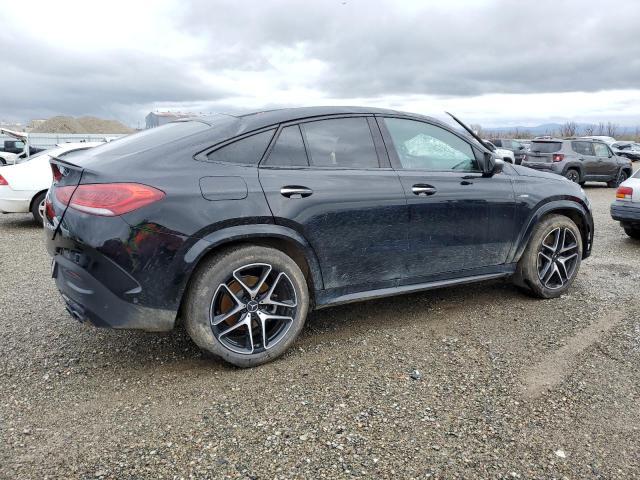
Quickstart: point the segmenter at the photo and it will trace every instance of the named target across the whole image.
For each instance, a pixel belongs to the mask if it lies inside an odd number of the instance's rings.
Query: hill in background
[[[38,124],[32,131],[34,133],[46,133],[89,134],[93,133],[100,134],[125,134],[132,133],[134,130],[115,120],[107,120],[89,116],[76,118],[68,116],[56,116]]]

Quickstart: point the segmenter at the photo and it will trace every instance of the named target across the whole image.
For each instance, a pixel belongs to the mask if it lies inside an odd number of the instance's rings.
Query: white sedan
[[[640,169],[634,175],[622,183],[618,188],[616,194],[616,199],[611,205],[611,215],[613,219],[619,221],[627,234],[632,238],[640,240]]]
[[[27,213],[31,212],[36,222],[42,225],[44,210],[44,201],[48,190],[52,182],[52,173],[49,161],[52,156],[62,157],[69,152],[91,148],[105,142],[83,142],[81,143],[71,143],[59,144],[55,148],[41,152],[33,156],[27,161],[14,165],[0,167],[0,213]]]

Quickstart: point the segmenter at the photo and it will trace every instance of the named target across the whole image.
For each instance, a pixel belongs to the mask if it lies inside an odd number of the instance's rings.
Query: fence
[[[61,143],[89,141],[97,141],[112,140],[124,136],[124,134],[66,134],[44,133],[31,133],[29,136],[29,142],[31,146],[46,149],[55,147],[55,145]],[[16,140],[11,137],[4,135],[0,135],[0,146],[4,144],[4,140]]]

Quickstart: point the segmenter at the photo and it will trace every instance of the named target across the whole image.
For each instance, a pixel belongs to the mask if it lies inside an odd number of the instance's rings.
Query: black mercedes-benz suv
[[[389,110],[349,107],[320,107],[270,111],[238,116],[223,115],[175,122],[52,161],[54,180],[45,205],[47,247],[53,258],[52,274],[72,316],[100,327],[170,330],[180,320],[198,346],[244,368],[264,363],[284,353],[300,332],[310,310],[342,303],[505,277],[539,298],[557,297],[568,289],[592,247],[593,225],[589,201],[579,186],[559,176],[502,163],[478,140],[429,117]]]

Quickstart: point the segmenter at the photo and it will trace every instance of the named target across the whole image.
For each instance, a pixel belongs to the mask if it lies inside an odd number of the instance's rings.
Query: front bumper
[[[611,205],[610,210],[612,218],[617,221],[630,224],[640,224],[640,205],[628,202],[615,201]]]

